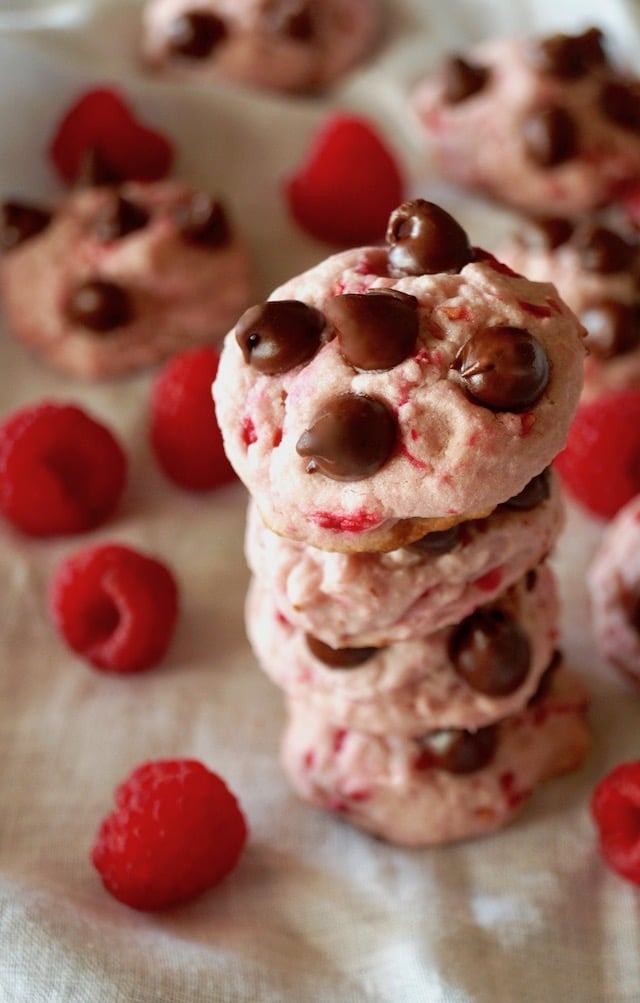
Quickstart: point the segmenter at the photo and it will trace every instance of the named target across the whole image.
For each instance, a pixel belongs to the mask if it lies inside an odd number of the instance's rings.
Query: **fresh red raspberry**
[[[596,787],[591,800],[591,812],[599,831],[599,849],[606,863],[621,876],[640,886],[640,760],[621,764],[608,773]]]
[[[84,532],[99,526],[109,518],[117,507],[126,482],[127,462],[123,450],[109,429],[98,422],[77,406],[45,401],[14,412],[0,424],[0,512],[16,527],[26,534],[37,536],[67,535]]]
[[[384,238],[390,213],[404,200],[404,182],[394,157],[368,122],[360,118],[338,114],[329,118],[315,137],[306,159],[298,170],[285,184],[285,193],[291,213],[299,225],[314,238],[336,245],[349,246],[377,242]]]
[[[183,352],[171,360],[157,377],[152,389],[151,402],[150,436],[153,449],[160,465],[169,479],[184,488],[196,491],[206,491],[233,480],[236,476],[225,454],[220,431],[216,418],[211,389],[219,365],[219,353],[213,346]]]
[[[115,809],[101,824],[92,852],[92,862],[99,873],[106,889],[117,899],[134,908],[145,911],[164,909],[190,899],[214,886],[236,866],[248,836],[246,823],[236,798],[220,777],[194,759],[151,761],[137,767],[116,791]]]
[[[49,611],[55,625],[71,649],[85,658],[97,669],[124,674],[140,672],[155,666],[164,656],[172,638],[178,611],[178,590],[173,576],[167,567],[158,561],[124,546],[108,544],[82,550],[64,561],[57,570],[51,582],[49,597]]]
[[[593,515],[606,519],[611,518],[640,491],[640,390],[623,390],[606,394],[580,405],[568,435],[566,447],[556,459],[555,466],[568,493]]]
[[[139,122],[123,97],[109,87],[87,91],[70,107],[63,117],[50,144],[49,155],[58,173],[65,182],[73,183],[80,177],[87,156],[91,154],[98,157],[106,169],[120,180],[152,181],[165,177],[170,169],[173,158],[173,148],[164,136]]]

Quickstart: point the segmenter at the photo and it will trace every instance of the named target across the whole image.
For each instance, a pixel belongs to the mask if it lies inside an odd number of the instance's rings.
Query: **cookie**
[[[213,397],[229,460],[252,495],[264,521],[274,532],[329,551],[391,550],[425,534],[488,513],[518,493],[547,467],[562,447],[580,394],[584,353],[582,328],[550,284],[536,283],[512,273],[487,253],[471,247],[461,227],[441,208],[420,200],[401,205],[390,217],[386,247],[362,247],[337,254],[280,287],[267,302],[248,310],[226,337]],[[400,540],[408,520],[418,520]]]
[[[35,207],[5,202],[0,231],[5,250],[0,263],[0,286],[7,327],[11,335],[24,343],[50,365],[71,376],[86,379],[111,378],[154,365],[187,348],[220,339],[250,302],[251,269],[247,251],[219,201],[180,182],[127,183],[119,187],[100,186],[76,191],[63,200],[51,214]]]
[[[415,84],[410,101],[434,167],[450,182],[531,213],[574,215],[623,199],[628,190],[636,188],[640,179],[640,80],[609,59],[602,31],[593,28],[574,36],[560,34],[539,38],[501,38],[489,40],[461,54],[453,54]]]

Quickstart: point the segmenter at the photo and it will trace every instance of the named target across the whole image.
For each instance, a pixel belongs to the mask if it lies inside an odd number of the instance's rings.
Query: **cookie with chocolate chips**
[[[0,239],[4,252],[0,260],[0,278],[7,330],[55,368],[81,379],[107,379],[159,363],[182,349],[220,339],[249,302],[251,280],[249,256],[220,200],[180,182],[102,184],[79,188],[51,211],[33,205],[14,202],[5,202],[0,215]]]
[[[275,291],[267,302],[250,308],[226,339],[214,396],[229,458],[252,495],[266,523],[278,534],[334,551],[389,551],[487,513],[523,490],[549,463],[562,446],[580,389],[583,357],[582,328],[550,285],[537,284],[511,272],[489,255],[473,247],[463,227],[444,208],[416,198],[391,213],[385,247],[361,248],[335,255]]]
[[[411,106],[429,147],[429,158],[447,180],[533,214],[574,216],[609,204],[624,197],[624,190],[640,181],[640,81],[624,67],[618,66],[610,57],[605,36],[599,28],[592,27],[574,35],[560,33],[534,38],[502,38],[489,40],[467,51],[451,54],[417,83],[411,95]]]
[[[146,0],[142,14],[142,60],[151,71],[175,78],[210,82],[229,80],[278,91],[293,92],[319,91],[336,81],[371,52],[379,35],[381,20],[380,0],[236,0],[235,4],[222,0]]]

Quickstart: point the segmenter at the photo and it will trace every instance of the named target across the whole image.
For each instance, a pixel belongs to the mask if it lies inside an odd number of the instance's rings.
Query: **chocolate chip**
[[[130,322],[133,316],[132,308],[129,296],[122,287],[112,282],[96,279],[88,279],[74,288],[69,297],[66,306],[66,312],[70,321],[98,333],[105,333]]]
[[[498,735],[496,726],[490,725],[474,732],[463,730],[441,730],[422,737],[416,740],[422,752],[415,765],[416,769],[432,768],[441,769],[454,774],[467,774],[476,772],[490,763],[496,751]]]
[[[614,301],[604,301],[591,307],[581,313],[580,320],[587,331],[586,345],[591,354],[597,358],[605,360],[636,350],[640,342],[640,304],[625,304]]]
[[[489,81],[491,75],[490,70],[486,67],[470,63],[458,56],[452,55],[445,62],[442,69],[443,89],[443,100],[450,104],[456,104],[465,101],[485,88]]]
[[[533,163],[542,168],[551,168],[564,163],[576,155],[578,147],[578,136],[575,122],[568,111],[559,106],[550,106],[532,111],[527,115],[522,124],[522,132],[525,154]]]
[[[356,647],[334,648],[329,646],[313,635],[306,634],[305,638],[308,648],[315,657],[328,667],[345,669],[358,667],[372,658],[382,649],[374,647]]]
[[[627,270],[634,264],[638,255],[638,247],[619,234],[605,227],[597,225],[587,225],[576,230],[572,242],[576,249],[582,268],[603,274],[610,274]]]
[[[603,85],[600,97],[600,106],[604,115],[616,125],[628,131],[635,132],[640,132],[640,83],[634,82],[609,81]]]
[[[445,272],[458,272],[473,259],[473,252],[465,231],[450,214],[435,204],[422,199],[416,199],[401,204],[390,216],[385,239],[389,245],[388,258],[389,275],[397,277]]]
[[[224,20],[212,13],[200,10],[186,11],[174,19],[168,27],[168,43],[170,51],[174,54],[188,59],[201,60],[208,58],[218,46],[227,38],[228,32]]]
[[[533,509],[548,499],[550,495],[549,476],[549,468],[546,469],[531,479],[519,493],[513,496],[507,501],[502,504],[504,508],[512,509],[518,511],[527,511]]]
[[[462,524],[457,524],[445,530],[429,532],[422,537],[408,545],[406,549],[417,552],[426,556],[430,555],[437,556],[450,552],[457,546],[460,541],[462,534]]]
[[[603,34],[598,28],[592,28],[578,36],[556,34],[540,41],[533,52],[534,63],[541,72],[563,79],[574,79],[585,75],[593,69],[606,65],[607,59],[603,44]]]
[[[489,608],[484,607],[477,610],[461,622],[453,631],[449,640],[449,654],[454,670],[472,690],[494,697],[506,696],[520,687],[530,671],[531,655],[528,637],[517,622],[512,619],[505,611],[497,607]]]
[[[49,224],[51,220],[51,213],[32,204],[12,201],[0,204],[0,247],[5,251],[11,250],[31,238],[42,232]]]
[[[298,300],[267,301],[269,302],[249,308],[241,317],[236,326],[236,340],[242,351],[245,362],[262,374],[275,375],[286,372],[307,361],[316,353],[320,343],[320,335],[325,325],[325,318],[320,311]]]
[[[549,250],[553,250],[569,241],[574,231],[574,225],[570,220],[560,217],[534,217],[529,220],[525,231],[520,236],[528,246],[539,247]]]
[[[183,238],[189,243],[208,248],[217,248],[229,243],[231,236],[231,231],[227,216],[222,203],[208,194],[201,192],[196,192],[189,200],[179,204],[173,211],[173,218]]]
[[[555,649],[548,665],[541,676],[535,692],[528,700],[527,706],[534,706],[540,703],[548,696],[554,677],[556,673],[563,663],[563,658],[562,653],[559,649]]]
[[[306,468],[309,473],[318,471],[335,481],[356,481],[373,475],[386,463],[394,447],[396,435],[396,426],[393,416],[381,401],[360,394],[344,394],[330,398],[315,416],[309,428],[300,436],[296,448],[298,455],[311,458]]]
[[[538,572],[536,568],[528,570],[525,577],[525,587],[528,592],[532,592],[535,588],[537,584],[538,580]]]
[[[295,9],[287,8],[277,1],[266,14],[266,28],[270,33],[283,35],[297,42],[309,42],[315,36],[315,28],[314,17],[310,6],[305,3],[299,3]]]
[[[470,399],[492,410],[518,412],[533,407],[543,394],[549,380],[549,363],[545,352],[538,340],[524,329],[508,326],[480,328],[459,350],[452,365],[452,370],[459,378]]]
[[[90,147],[83,153],[77,174],[74,180],[75,187],[82,188],[86,187],[115,186],[119,185],[126,179],[122,173],[114,167],[101,150],[96,147]]]
[[[145,227],[149,220],[149,213],[140,205],[119,195],[115,195],[102,209],[96,217],[93,227],[93,233],[99,241],[109,242],[117,240]]]
[[[627,589],[622,592],[621,597],[623,609],[628,623],[635,632],[640,634],[640,592]]]
[[[340,350],[346,361],[356,369],[364,371],[384,371],[393,368],[413,353],[419,328],[416,298],[395,290],[373,290],[365,294],[344,294],[334,297],[326,303],[324,308],[326,317],[336,328]]]

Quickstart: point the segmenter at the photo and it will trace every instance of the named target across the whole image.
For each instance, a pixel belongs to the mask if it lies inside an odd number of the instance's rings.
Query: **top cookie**
[[[443,65],[418,83],[410,101],[427,136],[435,163],[449,181],[480,191],[499,201],[534,212],[572,215],[611,203],[640,181],[640,81],[613,65],[604,49],[602,33],[595,28],[577,36],[558,35],[537,39],[495,39],[480,45],[462,56],[451,56]]]
[[[549,464],[562,447],[580,394],[584,350],[582,327],[550,284],[534,283],[511,272],[486,253],[470,247],[465,232],[447,213],[430,203],[419,200],[403,204],[391,214],[386,247],[366,247],[339,253],[280,287],[266,304],[249,309],[226,337],[214,390],[218,419],[230,461],[254,497],[265,523],[276,532],[327,550],[387,550],[434,530],[485,513],[516,494]]]
[[[148,0],[143,15],[143,58],[149,67],[177,78],[205,81],[230,80],[270,89],[294,92],[318,90],[330,84],[366,55],[373,46],[379,32],[380,12],[378,0]]]

